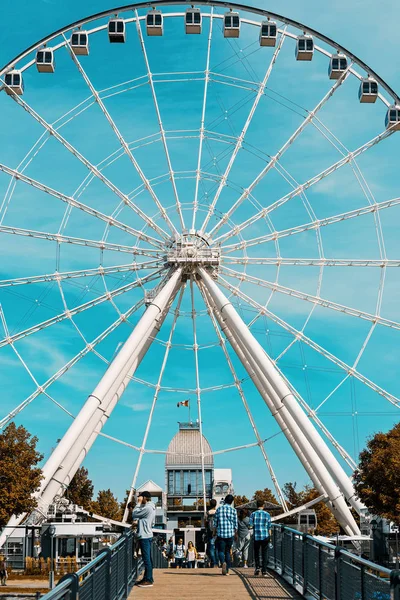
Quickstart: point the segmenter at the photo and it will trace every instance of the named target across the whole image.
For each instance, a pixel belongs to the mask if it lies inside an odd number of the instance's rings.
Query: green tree
[[[39,487],[42,476],[41,468],[36,467],[43,457],[36,449],[38,438],[33,436],[22,426],[17,427],[14,423],[10,423],[0,435],[0,471],[1,475],[0,512],[0,528],[5,526],[12,514],[19,514],[33,510],[36,506],[36,499],[31,496]]]
[[[357,495],[372,513],[388,519],[400,526],[400,422],[386,433],[379,432],[368,440],[366,449],[361,452],[358,467],[354,474],[354,482]]]
[[[96,501],[92,501],[91,509],[94,513],[107,518],[115,520],[119,520],[121,515],[120,512],[120,505],[117,499],[111,491],[110,489],[105,490],[99,490]]]
[[[255,500],[262,500],[265,502],[269,502],[274,504],[279,505],[279,502],[276,497],[273,493],[269,488],[265,488],[264,490],[259,490],[255,491],[252,499]]]
[[[120,515],[119,520],[122,520],[123,518],[124,513],[126,504],[129,496],[130,490],[126,490],[125,496],[122,502],[120,502]],[[127,521],[128,523],[132,523],[132,517],[131,513],[136,504],[135,498],[135,494],[133,494],[131,502],[129,503]]]
[[[291,509],[295,508],[304,504],[304,497],[305,493],[304,490],[299,492],[295,489],[297,485],[296,482],[289,482],[284,484],[282,488],[283,493],[285,496],[289,504]]]
[[[93,496],[94,487],[92,482],[89,478],[87,469],[81,466],[76,472],[69,485],[65,493],[65,497],[72,503],[82,507],[86,510],[90,510]]]
[[[244,495],[235,495],[234,498],[234,503],[235,507],[236,507],[240,506],[249,502],[249,499]]]

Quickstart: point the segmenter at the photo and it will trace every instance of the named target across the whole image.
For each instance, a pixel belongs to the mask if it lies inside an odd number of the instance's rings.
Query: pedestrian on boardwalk
[[[186,554],[187,567],[190,568],[195,568],[198,555],[197,551],[192,541],[190,541],[189,540],[187,549]]]
[[[271,516],[264,508],[264,500],[257,500],[257,509],[251,516],[249,522],[249,526],[253,528],[254,532],[255,577],[260,574],[260,567],[263,576],[267,578],[268,549],[271,525]],[[260,560],[260,552],[261,554],[261,563]]]
[[[217,562],[216,551],[215,542],[216,544],[216,538],[214,534],[214,518],[216,511],[217,502],[215,499],[211,499],[209,504],[210,508],[207,513],[206,526],[206,530],[207,554],[209,558],[211,568],[214,568]]]
[[[239,511],[238,522],[238,536],[237,545],[238,557],[244,568],[248,568],[248,555],[251,537],[251,530],[249,526],[249,521],[248,512],[245,508]]]
[[[236,510],[232,506],[234,498],[231,494],[226,496],[224,503],[220,505],[215,514],[214,519],[214,531],[217,537],[216,542],[216,546],[220,562],[222,565],[222,575],[229,575],[229,571],[231,567],[231,551],[234,539],[237,536],[238,522]]]
[[[182,568],[186,549],[182,538],[178,538],[178,544],[175,546],[174,551],[175,562],[176,568]]]
[[[6,562],[5,558],[2,554],[0,557],[0,581],[2,586],[6,586],[7,573]]]
[[[170,537],[168,544],[167,559],[168,557],[168,565],[169,567],[171,563],[174,558],[174,542],[173,537]]]
[[[138,498],[138,501],[136,506],[132,512],[132,518],[138,521],[138,536],[141,553],[145,568],[143,579],[138,583],[138,587],[152,587],[154,582],[153,577],[153,567],[151,553],[151,548],[153,537],[153,530],[155,519],[155,506],[151,499],[151,494],[144,490]]]

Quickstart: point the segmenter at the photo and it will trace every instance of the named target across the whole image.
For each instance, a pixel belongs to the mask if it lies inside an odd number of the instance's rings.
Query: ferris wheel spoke
[[[210,62],[213,26],[213,15],[214,7],[211,7],[209,32],[207,46],[206,66],[204,71],[205,77],[203,99],[199,137],[199,144],[197,164],[194,203],[193,208],[192,229],[195,229],[196,216],[198,208],[198,199],[199,187],[201,176],[201,166],[203,150],[203,143],[205,135],[205,120],[208,92],[208,87],[210,79]]]
[[[242,146],[243,141],[253,118],[260,100],[264,93],[265,88],[283,44],[285,37],[284,32],[282,32],[280,38],[262,82],[259,88],[244,126],[242,130],[221,180],[220,184],[214,197],[211,203],[205,219],[201,227],[201,232],[205,231],[211,218],[215,211],[215,207],[228,178],[236,158]]]
[[[301,340],[314,350],[338,366],[346,372],[360,381],[387,400],[396,407],[400,408],[400,400],[395,396],[391,394],[379,386],[356,370],[351,368],[350,366],[320,345],[292,326],[284,320],[251,298],[237,287],[233,286],[223,278],[219,277],[219,282],[227,289],[231,291],[234,295],[239,297],[251,306],[270,318],[284,329],[293,335],[296,340]]]
[[[174,173],[172,166],[165,132],[162,120],[154,84],[153,76],[150,67],[145,43],[137,10],[135,10],[136,20],[136,26],[139,39],[146,67],[148,79],[150,86],[154,105],[156,112],[164,150],[168,166],[169,173],[175,199],[177,211],[182,229],[185,229],[185,225],[181,206],[176,185]],[[169,225],[172,229],[173,233],[177,234],[178,232],[169,219],[162,206],[160,205],[159,210],[163,210],[168,219]]]
[[[98,275],[108,275],[116,273],[133,272],[152,268],[159,264],[159,261],[154,260],[140,263],[135,263],[125,264],[107,267],[99,266],[98,268],[78,270],[74,271],[58,272],[47,274],[10,279],[0,280],[0,288],[4,287],[15,286],[38,283],[43,283],[59,281],[67,279],[91,277]]]
[[[400,329],[400,323],[382,317],[377,314],[376,315],[360,310],[356,309],[310,294],[304,293],[296,289],[289,288],[281,285],[275,282],[271,282],[263,279],[245,274],[226,267],[221,267],[222,272],[229,276],[252,284],[257,286],[264,287],[271,290],[324,307],[369,321],[376,323],[395,329]]]
[[[50,386],[58,380],[85,356],[90,352],[94,351],[97,345],[108,337],[112,332],[116,330],[121,323],[127,321],[131,315],[135,313],[144,303],[144,299],[143,298],[122,315],[98,336],[88,344],[45,382],[40,386],[21,403],[0,421],[0,429],[3,429],[16,416],[37,397],[46,390]]]
[[[129,226],[121,222],[116,219],[88,206],[73,198],[53,189],[46,185],[22,173],[8,167],[0,162],[0,171],[1,171],[17,179],[66,203],[72,207],[74,207],[109,224],[154,246],[160,248],[162,243],[161,241]]]
[[[56,242],[60,244],[64,243],[95,248],[102,250],[107,250],[154,258],[159,255],[159,250],[158,252],[154,249],[142,249],[132,246],[126,246],[107,242],[74,237],[55,233],[51,233],[22,228],[0,225],[0,233],[11,234],[24,237],[28,237],[46,240]]]
[[[145,283],[151,281],[160,277],[164,269],[159,269],[159,270],[144,277],[138,279],[132,282],[100,296],[92,300],[63,312],[49,319],[17,333],[0,341],[0,348],[14,342],[47,328],[55,324],[100,304],[143,285]]]
[[[284,230],[274,232],[260,237],[248,239],[236,244],[224,245],[222,248],[223,252],[229,253],[239,249],[247,248],[256,245],[272,241],[304,232],[310,230],[317,230],[318,228],[333,224],[346,220],[352,219],[364,215],[377,212],[400,204],[400,197],[392,199],[369,205],[343,213],[320,219]],[[379,267],[386,264],[386,259],[381,259]],[[364,261],[360,260],[359,263],[369,263],[368,259]],[[395,266],[396,261],[392,262],[392,266]],[[354,263],[351,259],[348,262]],[[373,264],[379,261],[372,261]],[[326,261],[331,259],[322,259]]]
[[[93,85],[90,79],[75,54],[72,50],[69,42],[63,34],[69,53],[71,57],[78,69],[82,77],[89,88],[95,100],[111,127],[126,154],[137,172],[145,187],[149,192],[158,209],[159,209],[166,223],[174,234],[175,228],[165,212],[154,190],[149,181],[145,176],[139,164],[126,141],[106,107],[103,100],[98,92]],[[130,202],[129,204],[134,210],[149,226],[154,227],[148,216],[135,205]],[[162,230],[164,238],[166,233]]]
[[[288,148],[292,145],[308,124],[312,123],[317,114],[320,110],[328,101],[332,97],[335,92],[349,75],[349,71],[348,71],[338,79],[313,110],[309,111],[307,116],[301,124],[296,130],[288,139],[280,149],[270,160],[249,186],[227,212],[223,217],[213,228],[210,232],[210,236],[214,236],[224,224],[226,224],[236,210],[248,197],[264,177],[279,161]]]
[[[12,99],[24,109],[29,114],[57,140],[85,166],[93,175],[99,179],[117,196],[126,204],[130,206],[151,228],[156,230],[164,239],[168,239],[168,235],[160,228],[154,224],[154,222],[134,205],[126,194],[125,194],[116,186],[95,166],[86,158],[58,132],[58,129],[46,122],[30,105],[17,95],[13,94]]]
[[[224,264],[247,265],[273,265],[278,266],[282,265],[299,266],[305,266],[320,267],[318,266],[331,267],[339,266],[342,267],[400,267],[400,260],[390,259],[353,259],[331,258],[324,257],[322,258],[310,258],[266,257],[234,257],[221,255],[221,262]]]
[[[139,450],[139,454],[132,482],[129,491],[124,512],[123,521],[126,521],[128,514],[128,506],[132,499],[136,486],[137,478],[138,478],[142,461],[146,448],[147,441],[155,409],[162,383],[162,381],[172,345],[173,338],[179,314],[185,288],[185,284],[183,284],[180,291],[170,331],[169,336],[156,386],[144,434],[141,446]]]
[[[223,242],[242,231],[251,225],[258,221],[290,200],[316,184],[323,179],[351,162],[355,158],[385,139],[392,135],[393,130],[388,129],[376,136],[371,140],[362,145],[325,169],[315,176],[299,186],[295,189],[263,209],[245,221],[244,221],[225,234],[220,236],[214,240],[214,244]]]
[[[265,462],[275,489],[285,511],[288,511],[286,501],[271,463],[265,449],[264,443],[260,435],[249,406],[242,387],[226,347],[226,343],[218,326],[214,312],[207,296],[206,290],[201,282],[197,282],[200,289],[210,317],[226,360],[237,390],[241,399],[256,439],[262,455]]]
[[[201,465],[202,474],[203,496],[203,507],[204,515],[206,515],[206,503],[207,495],[206,491],[204,451],[204,442],[202,426],[201,395],[198,354],[197,331],[197,320],[196,315],[193,282],[193,276],[190,277],[190,292],[191,298],[192,318],[193,346],[195,369],[196,393],[197,403],[198,419],[199,423],[200,443]]]

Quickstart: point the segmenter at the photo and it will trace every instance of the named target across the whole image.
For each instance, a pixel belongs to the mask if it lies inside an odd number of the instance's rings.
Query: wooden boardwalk
[[[193,570],[185,569],[180,570],[170,569],[154,570],[154,587],[146,589],[135,587],[129,596],[129,600],[138,600],[145,598],[152,600],[242,600],[250,599],[257,600],[275,599],[284,600],[298,600],[302,598],[297,593],[274,573],[270,572],[267,578],[255,577],[253,569],[236,569],[228,576],[222,576],[220,569],[197,569]]]

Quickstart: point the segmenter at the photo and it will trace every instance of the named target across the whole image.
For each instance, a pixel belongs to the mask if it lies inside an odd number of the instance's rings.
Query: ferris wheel
[[[176,400],[188,398],[202,435],[210,439],[214,456],[227,454],[265,487],[273,486],[286,515],[289,511],[281,482],[296,479],[302,467],[349,535],[360,533],[350,509],[364,510],[350,483],[360,446],[368,434],[395,421],[400,402],[397,396],[396,364],[398,316],[395,267],[399,267],[397,162],[400,98],[377,74],[347,49],[303,24],[257,8],[222,2],[198,2],[196,6],[161,0],[157,4],[139,3],[97,14],[63,28],[30,47],[0,71],[3,140],[0,151],[0,238],[2,261],[0,292],[2,388],[8,390],[0,423],[2,429],[14,420],[50,441],[49,429],[61,440],[53,450],[49,441],[37,509],[30,518],[38,524],[55,497],[63,492],[92,447],[108,476],[123,473],[132,494],[144,465],[150,468],[163,457],[176,420]],[[202,445],[202,495],[206,501],[204,470],[206,450]]]

